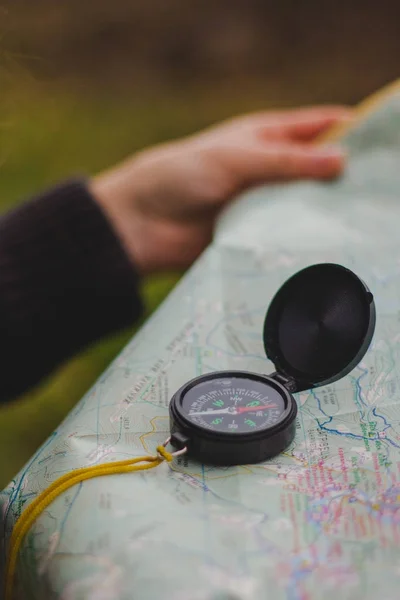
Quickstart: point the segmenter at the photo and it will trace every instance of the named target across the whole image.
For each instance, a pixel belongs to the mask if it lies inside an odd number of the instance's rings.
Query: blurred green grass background
[[[316,0],[305,3],[222,0],[218,2],[187,3],[182,0],[134,0],[96,0],[95,4],[72,0],[63,3],[50,0],[25,0],[4,4],[0,2],[0,212],[6,211],[38,191],[71,175],[96,173],[141,148],[191,133],[218,120],[248,111],[325,102],[354,103],[399,75],[398,3],[394,0],[386,2],[384,8],[372,0],[364,0],[361,10],[356,4],[323,6]],[[10,480],[94,382],[141,325],[136,326],[102,341],[64,365],[41,385],[13,403],[0,408],[0,488]],[[146,308],[144,319],[153,312],[179,278],[179,272],[146,280],[142,285]]]

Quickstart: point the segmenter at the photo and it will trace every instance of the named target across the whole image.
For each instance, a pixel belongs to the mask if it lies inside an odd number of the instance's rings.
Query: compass
[[[268,308],[264,322],[263,337],[266,355],[275,366],[275,371],[269,375],[243,371],[219,371],[200,376],[186,383],[173,396],[170,403],[171,444],[179,449],[186,448],[189,455],[205,463],[224,465],[259,463],[284,451],[295,438],[297,408],[294,393],[328,384],[345,376],[361,361],[371,342],[375,326],[375,308],[372,294],[364,283],[351,270],[339,265],[324,263],[306,268],[292,276],[278,291]]]

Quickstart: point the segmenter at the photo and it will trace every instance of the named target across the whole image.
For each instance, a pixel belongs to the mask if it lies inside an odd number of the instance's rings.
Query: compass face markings
[[[286,409],[286,404],[284,398],[276,389],[265,382],[243,377],[233,377],[228,379],[224,378],[210,379],[195,385],[187,391],[182,400],[181,409],[186,418],[194,424],[216,432],[243,433],[254,432],[272,427],[280,422]]]

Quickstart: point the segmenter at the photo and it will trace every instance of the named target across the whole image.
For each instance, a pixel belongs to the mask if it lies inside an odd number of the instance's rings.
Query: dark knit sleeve
[[[109,334],[132,324],[141,314],[142,306],[138,290],[138,277],[110,224],[82,181],[75,180],[66,182],[36,197],[0,218],[0,401],[8,400],[28,390],[61,363],[81,349]]]

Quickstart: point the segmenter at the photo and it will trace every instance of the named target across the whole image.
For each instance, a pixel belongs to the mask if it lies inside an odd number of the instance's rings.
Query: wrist
[[[131,180],[130,173],[123,175],[118,168],[109,172],[102,173],[90,180],[88,186],[91,195],[108,220],[115,234],[118,238],[128,257],[139,274],[143,276],[151,273],[154,269],[147,247],[151,237],[146,217],[136,210],[134,201],[135,191],[134,182],[126,182],[128,176]]]

